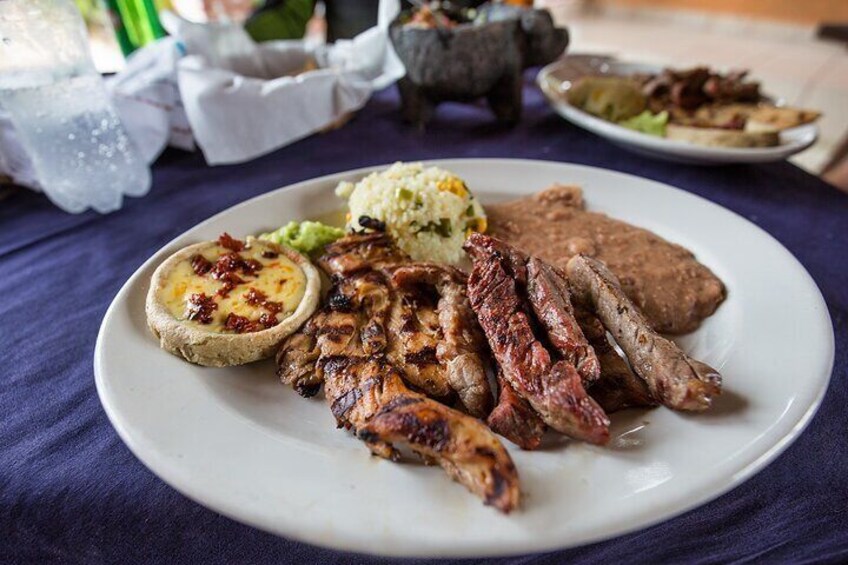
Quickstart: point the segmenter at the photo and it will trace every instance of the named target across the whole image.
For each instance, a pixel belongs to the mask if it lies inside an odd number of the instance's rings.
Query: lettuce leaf
[[[666,126],[669,120],[669,116],[667,111],[663,111],[655,115],[647,109],[641,113],[628,119],[619,121],[618,125],[650,135],[661,137],[665,136]]]

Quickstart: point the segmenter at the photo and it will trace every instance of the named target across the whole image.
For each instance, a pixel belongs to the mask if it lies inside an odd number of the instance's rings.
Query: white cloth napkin
[[[388,86],[403,76],[405,71],[388,38],[388,25],[400,9],[399,0],[380,0],[380,24],[353,39],[329,45],[312,46],[303,41],[278,41],[255,44],[240,26],[229,24],[198,24],[185,21],[170,13],[163,13],[163,23],[172,36],[131,59],[126,69],[116,77],[112,85],[115,100],[130,132],[146,154],[158,154],[166,142],[184,148],[199,146],[210,165],[244,162],[314,133],[364,105],[373,91]],[[318,69],[302,72],[309,59],[318,64]]]

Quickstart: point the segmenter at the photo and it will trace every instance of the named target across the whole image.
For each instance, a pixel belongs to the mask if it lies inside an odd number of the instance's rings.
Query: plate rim
[[[602,119],[572,105],[564,98],[552,91],[551,79],[555,71],[566,65],[567,55],[541,68],[535,80],[547,102],[557,114],[570,123],[582,129],[629,150],[649,152],[654,156],[689,160],[693,162],[721,164],[728,163],[756,163],[776,161],[788,158],[804,151],[816,143],[819,137],[819,128],[815,122],[798,126],[783,131],[797,134],[800,138],[774,147],[753,148],[711,147],[658,137],[639,132]],[[658,66],[645,63],[614,60],[618,64],[630,64],[642,66]]]
[[[812,276],[798,259],[781,243],[765,230],[734,211],[699,195],[663,182],[611,169],[555,160],[499,158],[455,158],[423,160],[424,164],[449,167],[453,164],[483,164],[495,162],[522,165],[542,164],[586,169],[657,185],[680,192],[731,214],[766,237],[798,270],[815,291],[813,298],[821,307],[822,319],[827,325],[827,374],[811,402],[779,440],[730,477],[722,487],[705,488],[691,496],[677,509],[661,512],[655,517],[640,521],[637,525],[596,533],[576,543],[559,544],[555,543],[541,544],[535,549],[514,549],[458,548],[450,549],[432,548],[428,551],[411,551],[398,546],[379,547],[376,551],[364,543],[352,549],[347,538],[339,537],[327,540],[318,535],[304,535],[303,531],[282,533],[266,524],[238,514],[237,510],[223,509],[217,504],[207,502],[189,486],[170,474],[161,463],[150,463],[142,454],[138,444],[108,401],[103,364],[103,345],[108,320],[116,314],[119,304],[146,269],[188,232],[197,229],[258,200],[275,197],[285,191],[338,178],[363,174],[388,167],[389,163],[336,172],[282,186],[252,197],[218,212],[183,231],[158,249],[134,271],[117,292],[103,316],[96,340],[93,358],[95,385],[100,403],[117,434],[134,456],[159,479],[184,496],[207,509],[236,521],[283,538],[323,548],[355,554],[397,557],[419,557],[464,558],[526,555],[567,549],[613,539],[638,531],[642,531],[696,509],[727,493],[756,475],[781,454],[801,435],[817,412],[830,386],[835,359],[835,338],[832,320],[826,301]]]

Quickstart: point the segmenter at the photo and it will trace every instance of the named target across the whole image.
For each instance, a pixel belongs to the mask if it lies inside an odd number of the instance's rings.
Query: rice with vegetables
[[[356,183],[342,182],[336,189],[337,195],[348,199],[349,208],[348,229],[362,230],[359,219],[364,216],[384,222],[388,233],[393,236],[399,247],[415,260],[457,264],[464,256],[462,245],[467,235],[474,231],[486,231],[486,218],[483,208],[462,179],[447,171],[436,167],[426,167],[420,163],[396,163],[384,171],[373,173]]]

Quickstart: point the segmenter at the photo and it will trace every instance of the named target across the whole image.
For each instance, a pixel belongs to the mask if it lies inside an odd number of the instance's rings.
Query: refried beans
[[[726,297],[725,285],[707,267],[698,262],[689,250],[667,241],[653,233],[599,213],[585,211],[582,190],[578,187],[556,185],[537,194],[512,201],[486,207],[489,225],[487,233],[564,269],[567,262],[574,254],[583,253],[603,261],[618,278],[624,291],[640,307],[657,332],[680,334],[695,330],[705,318],[711,315]]]

